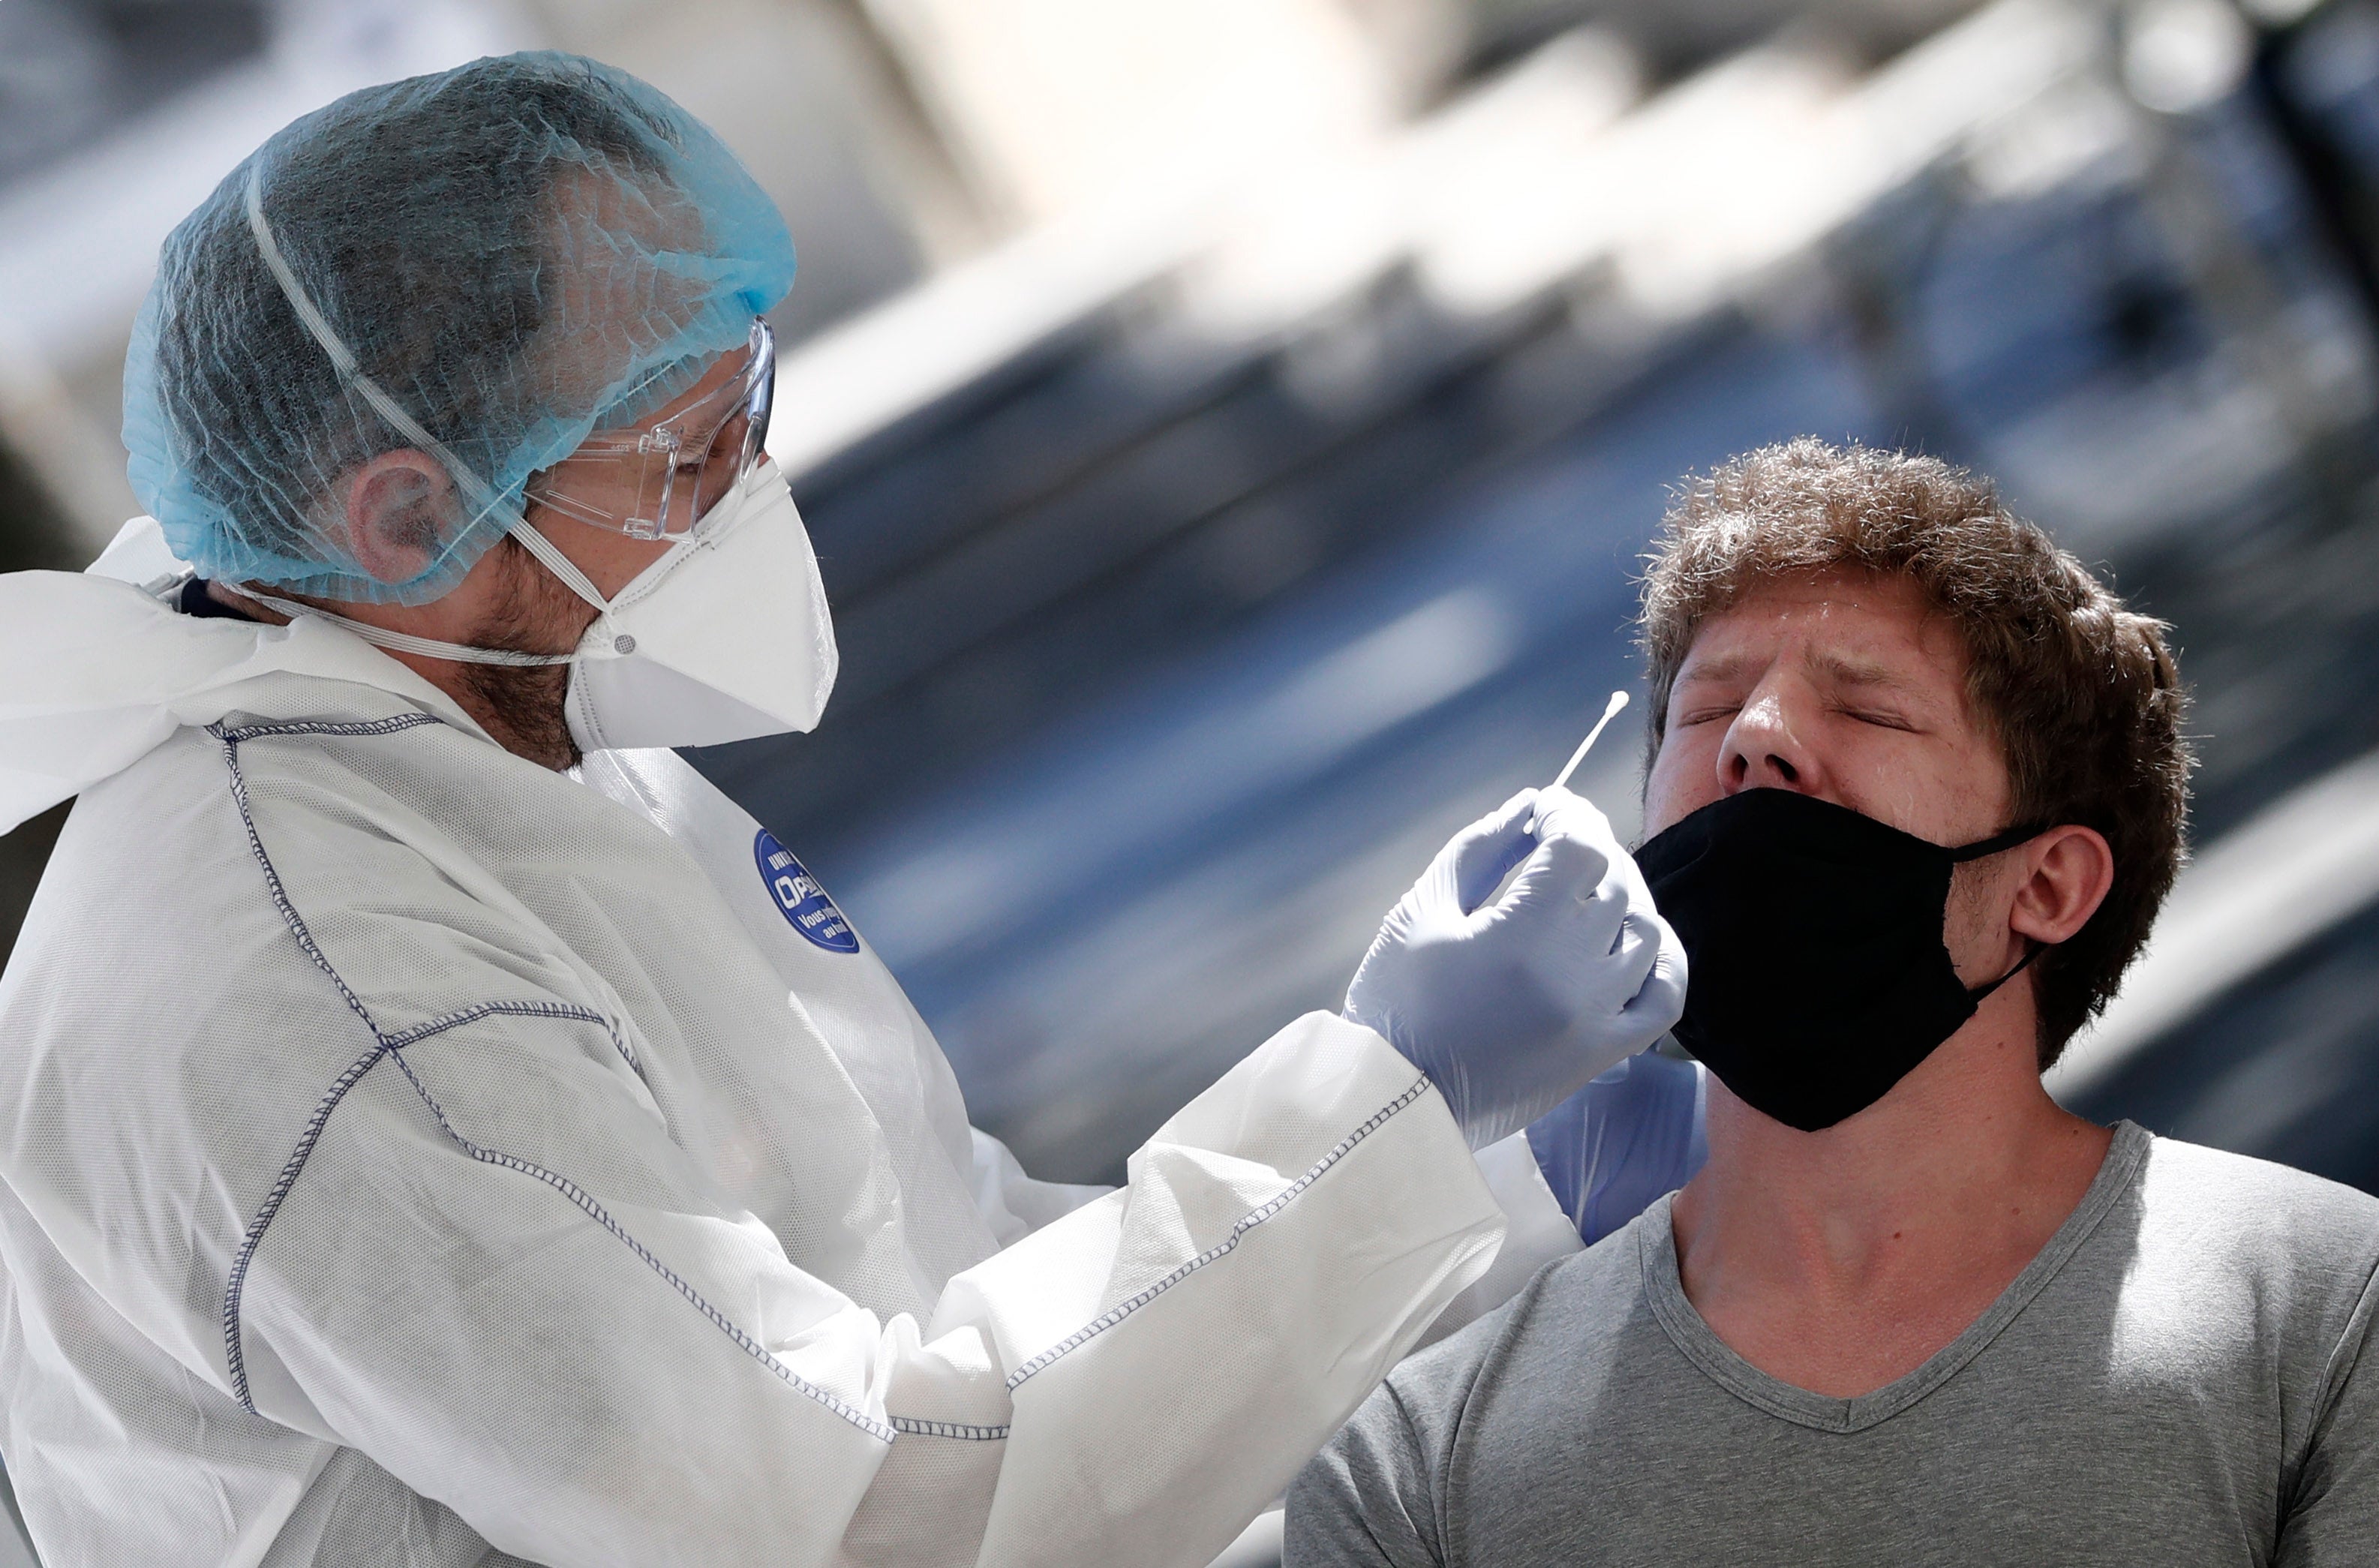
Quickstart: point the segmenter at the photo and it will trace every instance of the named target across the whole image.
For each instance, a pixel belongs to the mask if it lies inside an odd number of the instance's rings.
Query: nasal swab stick
[[[1627,706],[1629,699],[1624,689],[1612,693],[1601,716],[1571,756],[1551,787],[1555,790],[1564,788],[1611,720]],[[1532,835],[1538,832],[1541,819],[1538,813],[1532,812],[1528,830]]]
[[[1627,706],[1629,699],[1625,690],[1612,692],[1602,715],[1571,756],[1551,787],[1559,790],[1566,786],[1611,720]]]

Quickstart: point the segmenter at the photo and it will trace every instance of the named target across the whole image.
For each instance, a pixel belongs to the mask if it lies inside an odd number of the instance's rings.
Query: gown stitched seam
[[[1045,1350],[1023,1362],[1006,1381],[1011,1393],[1024,1382],[1068,1354],[1121,1322],[1199,1271],[1232,1252],[1249,1232],[1276,1215],[1370,1135],[1431,1089],[1431,1080],[1424,1074],[1403,1092],[1336,1144],[1295,1182],[1263,1204],[1243,1215],[1221,1242],[1193,1258]]]
[[[409,1082],[445,1136],[473,1160],[532,1176],[558,1192],[625,1246],[742,1349],[790,1385],[851,1424],[888,1443],[897,1436],[895,1429],[803,1379],[715,1307],[611,1217],[600,1201],[566,1176],[525,1159],[477,1144],[456,1129],[399,1047],[391,1045],[386,1053]]]
[[[301,1171],[331,1114],[344,1096],[385,1054],[386,1046],[376,1043],[335,1080],[319,1104],[277,1180],[248,1226],[229,1272],[222,1312],[228,1371],[237,1403],[251,1415],[260,1414],[252,1398],[245,1368],[241,1312],[245,1281],[256,1248]]]
[[[568,1178],[525,1160],[477,1145],[456,1131],[404,1056],[402,1048],[460,1025],[498,1014],[578,1018],[565,1004],[481,1003],[392,1035],[380,1031],[365,1005],[331,963],[289,898],[260,835],[237,752],[239,741],[263,734],[385,735],[440,720],[414,714],[367,724],[312,723],[236,729],[218,723],[207,728],[223,746],[231,790],[252,855],[264,875],[270,898],[302,951],[327,976],[371,1036],[375,1044],[337,1080],[319,1105],[288,1164],[245,1236],[226,1292],[224,1310],[228,1367],[239,1404],[251,1414],[260,1414],[250,1396],[240,1342],[239,1304],[249,1260],[336,1105],[382,1055],[393,1059],[444,1134],[474,1160],[528,1175],[559,1192],[628,1248],[741,1347],[794,1389],[877,1440],[891,1442],[897,1431],[795,1373],[719,1310],[616,1222],[592,1196]],[[642,1068],[614,1029],[613,1041],[641,1077]],[[586,1014],[587,1020],[606,1023],[598,1015]]]
[[[892,1426],[902,1435],[926,1436],[970,1441],[996,1441],[1008,1440],[1011,1428],[1008,1425],[985,1426],[893,1416],[888,1418]]]
[[[888,1415],[890,1424],[900,1435],[936,1438],[965,1441],[1004,1441],[1011,1435],[1009,1424],[984,1425]],[[634,770],[614,760],[612,770],[649,814],[658,819],[662,814],[662,802]]]
[[[277,721],[234,727],[219,721],[207,727],[208,731],[230,745],[256,737],[290,735],[344,737],[378,737],[445,721],[427,713],[410,713],[368,721],[297,720]]]
[[[455,1027],[495,1015],[541,1017],[601,1025],[625,1064],[650,1087],[641,1060],[610,1019],[597,1011],[570,1004],[541,1000],[478,1003],[380,1038],[386,1046],[408,1045]]]

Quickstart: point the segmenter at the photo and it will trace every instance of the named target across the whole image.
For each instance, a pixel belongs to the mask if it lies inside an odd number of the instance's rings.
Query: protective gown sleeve
[[[1475,1157],[1481,1176],[1504,1219],[1504,1236],[1491,1266],[1448,1304],[1415,1347],[1434,1342],[1506,1302],[1543,1264],[1583,1249],[1584,1241],[1546,1181],[1525,1132],[1479,1151]],[[973,1195],[978,1208],[1003,1247],[1115,1189],[1105,1186],[1045,1182],[1028,1176],[1007,1146],[991,1134],[971,1128]]]
[[[968,1128],[972,1155],[970,1183],[973,1201],[1000,1245],[1004,1247],[1113,1190],[1110,1187],[1042,1181],[1026,1174],[1014,1155],[1002,1141],[981,1128]]]
[[[1436,1091],[1376,1034],[1317,1013],[1285,1029],[1161,1128],[1131,1159],[1129,1185],[1048,1224],[948,1284],[928,1322],[882,1321],[792,1263],[779,1236],[734,1205],[670,1136],[633,1063],[601,1021],[525,1002],[381,1040],[335,1086],[238,1263],[226,1321],[234,1391],[262,1415],[360,1450],[416,1491],[447,1504],[500,1550],[545,1564],[771,1563],[1204,1564],[1273,1497],[1496,1248],[1502,1219]]]

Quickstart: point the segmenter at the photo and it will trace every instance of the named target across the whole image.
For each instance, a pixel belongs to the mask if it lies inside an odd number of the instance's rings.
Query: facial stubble
[[[569,665],[534,666],[471,664],[461,667],[461,682],[482,708],[478,716],[495,740],[515,754],[559,771],[574,766],[582,759],[566,720]],[[537,562],[518,541],[507,536],[493,548],[499,585],[493,608],[469,640],[479,647],[546,655],[565,654],[574,649],[596,611]]]

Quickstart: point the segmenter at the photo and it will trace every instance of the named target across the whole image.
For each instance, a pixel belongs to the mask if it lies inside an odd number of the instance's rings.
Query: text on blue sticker
[[[828,951],[855,955],[860,949],[857,935],[831,899],[794,856],[769,831],[763,829],[755,839],[755,856],[762,879],[775,903],[794,930],[816,947]]]

